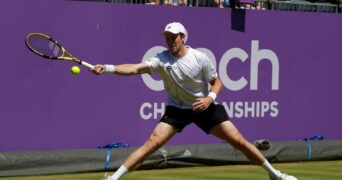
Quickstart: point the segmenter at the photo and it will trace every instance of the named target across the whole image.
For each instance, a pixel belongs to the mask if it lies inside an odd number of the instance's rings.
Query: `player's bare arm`
[[[222,88],[222,83],[219,77],[216,78],[211,81],[210,82],[211,87],[209,92],[212,92],[216,94],[217,95],[219,94]],[[211,98],[213,97],[207,96],[209,99],[209,97]],[[214,98],[213,101],[215,100]]]
[[[127,76],[139,74],[149,73],[150,70],[148,65],[146,63],[142,62],[143,63],[133,64],[128,64],[114,65],[104,65],[98,64],[92,69],[90,69],[90,71],[98,75],[100,75],[107,72],[108,73],[112,73],[124,76]]]
[[[193,110],[197,112],[199,112],[203,111],[208,108],[210,104],[214,102],[215,98],[220,92],[222,88],[222,83],[219,77],[218,77],[209,82],[211,86],[211,87],[209,92],[214,93],[215,93],[215,97],[209,96],[208,96],[201,98],[196,99],[194,103],[193,104]]]

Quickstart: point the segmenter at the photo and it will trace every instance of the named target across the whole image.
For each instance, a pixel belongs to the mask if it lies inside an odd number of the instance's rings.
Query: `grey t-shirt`
[[[187,46],[188,50],[187,54],[181,58],[177,58],[173,57],[170,51],[166,50],[162,52],[157,54],[156,56],[145,61],[149,65],[150,73],[156,72],[159,73],[164,83],[164,87],[168,94],[168,105],[174,106],[185,109],[191,109],[195,99],[202,97],[206,97],[208,95],[209,85],[209,81],[216,79],[218,75],[215,68],[213,64],[207,55],[197,50]]]

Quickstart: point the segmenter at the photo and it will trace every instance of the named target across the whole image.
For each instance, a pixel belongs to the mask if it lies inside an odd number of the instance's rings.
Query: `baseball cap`
[[[165,26],[165,29],[163,33],[160,34],[163,35],[166,33],[164,32],[169,32],[174,34],[178,34],[180,33],[185,34],[185,38],[184,42],[185,44],[188,38],[188,34],[187,31],[183,25],[181,23],[177,22],[173,22],[168,24]]]

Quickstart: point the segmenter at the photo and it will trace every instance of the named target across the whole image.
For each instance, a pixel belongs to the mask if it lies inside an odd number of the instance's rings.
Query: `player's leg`
[[[219,138],[224,140],[230,144],[244,153],[250,161],[258,165],[262,165],[262,163],[266,160],[265,158],[256,147],[245,139],[232,122],[228,121],[226,121],[214,127],[209,133]]]
[[[262,154],[255,146],[245,139],[232,122],[228,121],[225,121],[211,129],[210,134],[212,134],[217,137],[224,140],[229,143],[234,147],[238,149],[243,152],[250,161],[256,164],[261,166],[269,173],[270,177],[270,179],[289,180],[296,180],[296,178],[295,177],[284,174],[277,170],[273,168]]]
[[[136,150],[128,157],[124,163],[125,167],[127,167],[129,171],[133,171],[134,170],[149,156],[156,151],[169,140],[177,133],[177,129],[170,125],[163,122],[160,122],[155,128],[154,130],[147,141],[141,147]]]
[[[141,164],[145,159],[156,151],[169,140],[176,134],[178,130],[172,126],[166,123],[162,122],[161,122],[157,124],[157,125],[147,141],[140,147],[130,154],[123,164],[114,174],[107,179],[112,180],[117,180],[125,174],[130,171],[132,171],[139,167]]]

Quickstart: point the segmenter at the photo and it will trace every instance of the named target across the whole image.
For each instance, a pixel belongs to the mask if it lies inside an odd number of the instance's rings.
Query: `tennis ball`
[[[71,69],[72,74],[74,75],[78,75],[80,72],[80,68],[77,66],[73,66]]]

